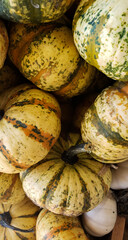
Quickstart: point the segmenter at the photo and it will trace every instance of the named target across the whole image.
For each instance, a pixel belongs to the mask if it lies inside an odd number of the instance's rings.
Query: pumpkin
[[[89,63],[94,66],[105,74],[109,77],[115,80],[124,81],[128,81],[128,43],[127,45],[128,39],[127,33],[128,31],[128,10],[127,12],[128,4],[128,0],[114,0],[110,1],[104,0],[105,1],[99,0],[95,0],[88,1],[82,0],[79,5],[75,13],[73,21],[73,30],[74,42],[79,52],[83,59],[84,59]]]
[[[72,150],[72,146],[75,146],[81,139],[79,134],[74,133],[70,133],[66,140],[60,136],[58,140],[46,157],[41,161],[31,167],[20,173],[20,176],[22,183],[23,188],[27,196],[37,205],[42,208],[46,208],[50,211],[56,214],[60,214],[68,216],[78,216],[84,212],[90,210],[100,203],[108,191],[110,187],[111,179],[111,171],[109,166],[101,163],[97,162],[88,155],[84,153],[76,154],[78,149],[75,151]]]
[[[88,108],[83,117],[81,124],[81,132],[82,138],[85,143],[88,142],[92,156],[99,161],[109,163],[115,163],[122,162],[128,159],[128,123],[127,118],[128,120],[128,82],[121,82],[117,81],[114,85],[106,88],[99,94],[92,105]],[[86,143],[85,146],[86,149]]]
[[[10,39],[9,56],[11,60],[25,77],[33,83],[38,87],[46,91],[56,91],[55,94],[63,97],[71,97],[79,94],[85,90],[92,82],[95,74],[95,68],[90,65],[83,60],[80,56],[74,44],[72,33],[72,31],[68,25],[62,18],[59,22],[38,25],[15,24],[11,27],[10,34]]]
[[[36,240],[36,232],[35,234],[36,223],[37,217],[39,213],[40,209],[36,206],[26,197],[23,200],[15,204],[16,203],[10,204],[5,204],[1,203],[0,206],[0,240],[6,240],[4,239],[13,240],[17,240],[21,239],[28,240]]]
[[[3,21],[3,20],[0,19],[0,69],[3,67],[7,54],[9,42],[8,33],[5,25]]]
[[[55,1],[55,0],[50,1],[44,0],[38,1],[30,0],[22,0],[22,2],[20,2],[17,0],[5,0],[7,1],[2,1],[0,7],[0,17],[3,18],[7,19],[11,21],[27,23],[37,23],[53,21],[59,18],[69,9],[72,4],[74,0],[59,0]]]
[[[115,199],[111,191],[109,191],[100,204],[90,211],[89,212],[85,212],[81,217],[82,223],[83,228],[91,235],[97,237],[101,237],[111,232],[113,229],[115,225],[117,218],[117,204]]]
[[[25,192],[23,190],[21,182],[19,176],[19,174],[12,174],[0,173],[0,204],[14,204],[23,200],[25,196]]]
[[[36,227],[36,240],[41,240],[46,239],[53,240],[51,239],[58,240],[79,240],[77,239],[84,240],[88,240],[87,236],[86,236],[82,227],[80,221],[77,217],[69,217],[55,214],[45,209],[41,210],[37,218]]]
[[[128,188],[128,160],[117,164],[116,165],[115,169],[114,167],[111,168],[112,174],[111,190],[112,189],[117,190],[124,189]]]
[[[5,91],[0,96],[0,112],[1,116],[0,125],[0,171],[7,173],[17,173],[29,167],[39,161],[46,156],[49,151],[56,141],[59,136],[61,128],[61,113],[59,104],[57,100],[52,95],[41,90],[36,88],[34,85],[25,83],[12,88]]]

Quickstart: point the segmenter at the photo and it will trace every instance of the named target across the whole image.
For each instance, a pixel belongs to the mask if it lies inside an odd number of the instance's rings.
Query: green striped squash
[[[23,190],[21,182],[19,176],[19,174],[12,174],[0,173],[0,204],[14,204],[23,200],[25,196],[25,192]]]
[[[22,84],[4,92],[0,96],[0,155],[0,171],[7,173],[17,173],[29,167],[39,161],[46,156],[49,151],[56,141],[59,136],[61,128],[61,114],[60,107],[57,101],[54,96],[41,90],[36,88],[33,84]]]
[[[0,6],[0,17],[3,18],[7,19],[10,21],[28,23],[37,23],[53,21],[61,17],[71,6],[74,1],[75,0],[49,0],[51,1],[43,0],[21,0],[23,1],[15,0],[4,0],[6,1],[1,1]]]
[[[69,217],[55,214],[45,209],[44,209],[42,210],[41,210],[37,218],[36,227],[36,240],[40,240],[44,239],[49,240],[68,240],[88,240],[88,239],[81,225],[80,221],[78,217]]]
[[[105,1],[99,0],[92,0],[88,1],[82,0],[79,5],[75,13],[73,21],[73,29],[74,41],[77,48],[81,56],[89,63],[94,66],[105,74],[109,77],[115,80],[124,81],[128,81],[128,20],[128,0],[110,0],[112,1],[104,0]]]
[[[121,82],[117,81],[114,85],[106,88],[100,93],[93,103],[84,114],[83,119],[81,123],[81,133],[83,141],[90,143],[91,149],[91,155],[96,159],[102,162],[111,163],[115,163],[127,160],[128,158],[128,82]]]
[[[90,65],[83,60],[80,56],[75,46],[73,39],[71,27],[67,26],[66,20],[65,22],[61,20],[62,21],[51,23],[38,25],[18,24],[14,24],[11,29],[10,34],[10,39],[9,56],[11,60],[16,66],[24,76],[38,87],[46,91],[55,91],[55,94],[60,96],[69,98],[78,95],[87,89],[92,82],[94,78],[95,72],[95,68]]]
[[[4,65],[4,64],[7,54],[9,43],[8,33],[5,25],[4,21],[0,19],[0,70]]]
[[[90,156],[85,153],[80,153],[74,156],[68,152],[71,146],[75,145],[79,142],[80,138],[79,134],[71,133],[66,141],[61,136],[46,157],[41,161],[26,170],[21,172],[20,175],[22,183],[23,188],[26,194],[34,203],[42,208],[46,208],[50,211],[54,213],[69,216],[77,216],[81,214],[86,211],[93,209],[96,205],[100,203],[108,191],[110,187],[111,179],[111,173],[109,165],[106,165],[94,160]]]
[[[26,197],[23,200],[15,204],[16,203],[10,204],[5,204],[1,203],[0,206],[0,240],[20,240],[18,239],[27,240],[36,240],[36,232],[35,232],[37,216],[38,216],[40,209],[35,205]]]

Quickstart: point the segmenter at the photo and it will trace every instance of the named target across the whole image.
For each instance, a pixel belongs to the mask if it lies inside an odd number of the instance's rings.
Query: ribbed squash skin
[[[24,190],[27,195],[34,203],[42,208],[46,208],[51,211],[57,214],[62,214],[68,216],[77,216],[81,214],[86,211],[88,211],[95,207],[103,198],[109,189],[111,181],[111,172],[109,166],[101,163],[94,160],[84,153],[80,153],[78,156],[78,161],[73,164],[69,164],[62,160],[62,153],[67,150],[68,150],[70,146],[74,145],[78,142],[79,136],[78,134],[70,134],[70,138],[66,141],[60,137],[47,156],[41,161],[35,165],[20,174],[23,187]]]
[[[98,96],[91,107],[85,112],[81,125],[81,131],[82,137],[85,142],[89,142],[92,146],[92,156],[96,159],[102,162],[111,163],[115,163],[127,160],[128,158],[128,82],[125,83],[121,82],[116,82],[114,85],[104,89]]]
[[[8,49],[9,41],[7,30],[5,25],[3,21],[3,20],[0,19],[0,69],[3,67],[6,57]]]
[[[52,95],[41,90],[37,88],[31,84],[23,84],[8,90],[0,95],[0,109],[5,111],[3,117],[0,122],[0,171],[7,173],[17,173],[29,167],[42,159],[49,151],[56,141],[59,136],[61,128],[61,114],[60,107],[56,99]]]
[[[79,220],[77,217],[70,217],[59,215],[57,215],[45,209],[42,209],[37,218],[36,229],[36,240],[59,240],[79,240],[77,239],[84,240],[88,240],[87,236],[86,236]]]
[[[21,182],[19,178],[19,174],[12,174],[0,173],[0,203],[7,204],[14,204],[23,200],[25,196],[25,192],[23,190]]]
[[[79,5],[76,11],[73,22],[73,29],[74,41],[77,48],[81,56],[89,63],[97,68],[109,77],[115,80],[124,81],[128,81],[128,38],[127,34],[128,30],[128,0],[115,0],[109,1],[95,0],[86,1],[82,0]]]
[[[26,23],[37,23],[53,21],[61,17],[70,7],[74,0],[49,0],[51,1],[43,0],[38,1],[30,0],[24,0],[20,1],[16,0],[5,0],[7,1],[2,1],[0,7],[0,16],[7,19],[11,21]]]
[[[35,230],[37,217],[40,209],[36,206],[26,197],[21,201],[16,204],[0,204],[0,214],[8,212],[10,213],[12,219],[11,220],[11,225],[21,229],[27,230],[32,229],[33,231],[34,232],[25,233],[20,231],[16,231],[8,228],[6,228],[0,225],[0,240],[6,240],[4,239],[11,240],[17,240],[21,239],[26,240],[36,240],[36,235]]]
[[[32,82],[37,86],[42,89],[48,91],[56,91],[56,94],[63,97],[71,97],[79,94],[85,90],[89,86],[93,80],[95,72],[95,68],[90,65],[83,60],[80,56],[74,44],[72,33],[72,30],[65,24],[61,21],[59,22],[51,23],[43,25],[33,25],[15,24],[11,29],[10,36],[10,40],[9,55],[11,60],[25,77]]]

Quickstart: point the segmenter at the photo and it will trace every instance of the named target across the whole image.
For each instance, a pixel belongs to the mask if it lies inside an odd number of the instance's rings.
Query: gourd
[[[111,168],[112,174],[111,190],[112,189],[117,190],[124,189],[128,188],[128,160],[117,164],[116,163],[116,167],[114,169],[113,167]]]
[[[1,203],[0,206],[0,240],[8,239],[9,240],[16,240],[20,239],[31,240],[36,240],[36,232],[35,234],[36,223],[37,217],[39,213],[40,209],[36,206],[26,197],[23,200],[15,204],[16,203],[10,204],[5,204]]]
[[[3,21],[3,20],[0,19],[0,69],[3,67],[7,54],[9,42],[8,33],[5,25]]]
[[[99,94],[92,105],[88,109],[85,113],[82,120],[81,125],[81,132],[82,138],[84,142],[89,144],[92,157],[93,157],[99,161],[109,163],[115,163],[122,162],[128,159],[128,120],[127,122],[128,116],[128,82],[121,82],[117,81],[114,85],[106,88]],[[85,146],[86,149],[86,143]]]
[[[31,166],[45,157],[56,141],[59,136],[61,129],[61,112],[60,107],[58,102],[54,96],[41,90],[36,88],[34,85],[26,83],[7,90],[3,92],[0,96],[0,113],[1,117],[0,124],[0,171],[7,173],[18,173],[23,170]]]
[[[7,1],[2,1],[0,7],[0,17],[3,18],[7,19],[10,21],[20,22],[27,23],[37,23],[53,21],[59,18],[69,9],[72,4],[74,0],[59,0],[57,1],[53,0],[49,1],[45,0],[38,1],[32,0],[22,0],[22,2],[20,2],[17,0],[5,0]]]
[[[85,91],[92,82],[95,74],[95,68],[90,65],[83,60],[80,56],[74,44],[72,33],[71,29],[65,21],[61,19],[60,21],[52,23],[46,24],[35,25],[21,24],[14,24],[10,30],[10,45],[8,53],[11,60],[24,76],[38,87],[46,91],[54,91],[56,95],[69,98],[73,96],[77,95]]]
[[[83,228],[91,235],[97,237],[101,237],[111,232],[113,229],[115,225],[117,217],[117,204],[115,199],[111,191],[109,191],[100,204],[90,211],[88,212],[83,213],[81,217],[82,223]]]
[[[101,202],[104,197],[107,193],[110,187],[111,181],[111,171],[109,165],[103,164],[94,160],[89,155],[84,153],[79,153],[78,147],[75,151],[75,145],[81,141],[80,134],[70,133],[66,140],[60,136],[58,140],[44,159],[26,170],[21,172],[20,176],[22,183],[23,188],[27,196],[37,205],[42,208],[47,208],[48,210],[57,214],[61,214],[67,216],[78,216],[84,212],[92,209]]]
[[[48,239],[53,240],[51,239],[57,240],[61,239],[62,240],[66,239],[71,240],[79,240],[77,239],[84,240],[88,240],[88,239],[81,225],[80,220],[76,217],[69,217],[55,214],[45,209],[41,210],[37,218],[36,227],[36,240]]]
[[[117,0],[119,1],[114,0],[110,1],[104,0],[105,1],[100,0],[96,0],[86,1],[82,0],[79,5],[75,13],[73,21],[73,30],[74,42],[79,52],[83,59],[85,59],[89,63],[94,66],[105,74],[109,77],[115,80],[124,81],[128,81],[128,70],[127,72],[128,64],[128,46],[127,44],[128,40],[127,36],[128,26],[128,10],[127,12],[128,4],[128,0]]]
[[[12,174],[0,173],[0,204],[14,204],[21,201],[25,198],[25,192],[23,190],[21,182],[19,176],[19,174]]]

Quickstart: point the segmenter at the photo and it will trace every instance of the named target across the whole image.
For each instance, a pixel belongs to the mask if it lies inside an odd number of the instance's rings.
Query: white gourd
[[[97,237],[101,237],[109,233],[113,230],[117,217],[117,204],[115,199],[113,196],[111,191],[109,191],[109,192],[104,198],[102,202],[96,207],[90,211],[89,212],[85,212],[81,217],[83,226],[87,233],[88,233],[93,236]]]
[[[117,164],[117,168],[113,168],[111,169],[112,173],[112,176],[111,189],[117,190],[124,189],[128,188],[128,159],[127,161],[120,163]]]

